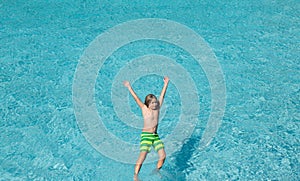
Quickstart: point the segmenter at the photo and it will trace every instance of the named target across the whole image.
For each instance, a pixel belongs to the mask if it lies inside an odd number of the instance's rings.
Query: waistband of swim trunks
[[[140,134],[148,134],[153,135],[157,135],[157,132],[152,133],[150,132],[143,132]]]

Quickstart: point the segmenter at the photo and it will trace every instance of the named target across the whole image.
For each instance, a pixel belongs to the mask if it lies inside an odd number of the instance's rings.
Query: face
[[[148,107],[153,110],[159,109],[158,108],[159,105],[157,99],[152,99],[151,102],[150,102]]]

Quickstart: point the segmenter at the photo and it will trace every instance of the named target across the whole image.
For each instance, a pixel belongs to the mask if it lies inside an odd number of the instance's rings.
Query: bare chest
[[[143,111],[143,116],[145,121],[157,121],[159,116],[159,111],[157,110],[147,110]]]

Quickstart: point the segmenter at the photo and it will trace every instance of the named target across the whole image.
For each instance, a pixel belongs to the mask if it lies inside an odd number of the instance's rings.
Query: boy
[[[161,108],[168,85],[169,81],[169,77],[164,77],[164,85],[160,95],[159,100],[157,100],[156,96],[152,94],[147,95],[144,103],[140,100],[132,88],[128,81],[124,81],[124,86],[128,88],[129,91],[138,105],[141,109],[144,121],[144,125],[142,131],[140,145],[140,154],[136,163],[134,173],[134,180],[138,180],[138,174],[144,161],[152,146],[154,147],[155,151],[157,151],[159,156],[159,160],[158,160],[156,169],[158,170],[161,169],[166,157],[166,154],[164,150],[164,144],[160,139],[157,133],[157,129],[158,125],[160,108]]]

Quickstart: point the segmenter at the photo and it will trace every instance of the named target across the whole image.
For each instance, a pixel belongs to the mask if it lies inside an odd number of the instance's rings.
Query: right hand
[[[129,82],[125,80],[123,83],[125,87],[129,88],[130,87],[130,83]]]

